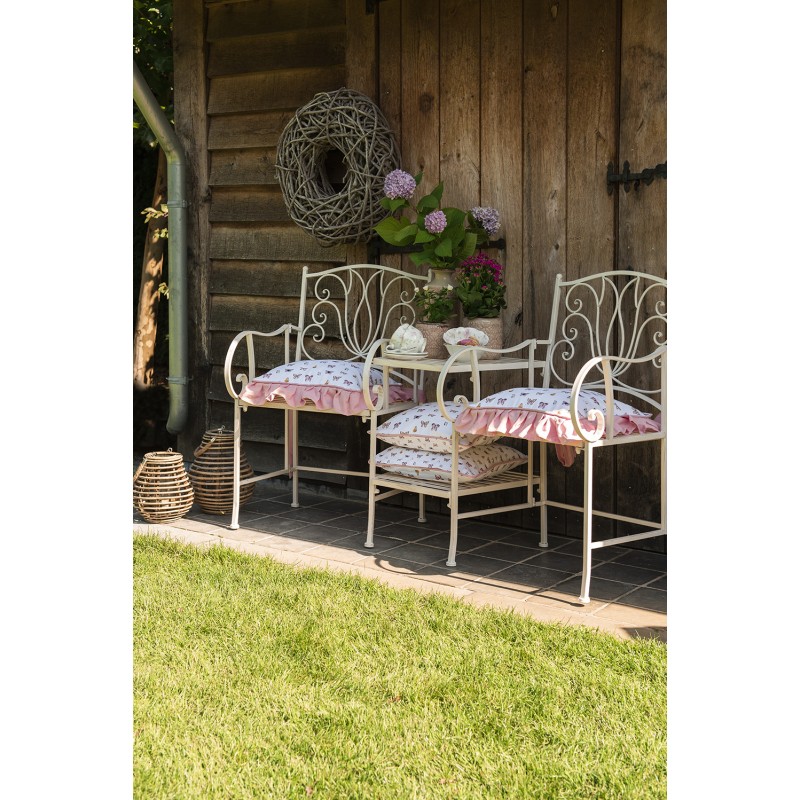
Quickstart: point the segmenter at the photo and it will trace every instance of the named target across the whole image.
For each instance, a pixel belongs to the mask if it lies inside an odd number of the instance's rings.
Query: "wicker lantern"
[[[134,507],[146,521],[153,523],[170,523],[182,517],[191,509],[195,494],[184,466],[183,457],[180,453],[175,453],[171,450],[146,453],[133,478],[133,501]]]
[[[189,477],[193,485],[195,499],[205,512],[220,515],[231,512],[233,505],[233,489],[234,437],[233,432],[220,428],[206,431],[200,445],[194,452],[195,459],[189,469]],[[240,454],[240,473],[243,480],[255,475],[242,450]],[[240,486],[240,503],[245,503],[253,496],[254,484]]]

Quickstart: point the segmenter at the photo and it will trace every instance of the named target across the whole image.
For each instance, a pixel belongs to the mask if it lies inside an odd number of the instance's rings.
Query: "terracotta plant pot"
[[[426,352],[428,358],[437,359],[446,359],[449,355],[443,340],[444,333],[453,326],[450,321],[441,323],[421,322],[417,322],[416,327],[426,339]]]
[[[475,328],[484,332],[490,338],[487,347],[494,348],[503,348],[503,325],[501,316],[489,318],[481,317],[465,318],[465,325]],[[488,352],[483,352],[482,359],[495,359],[500,358],[500,354]]]

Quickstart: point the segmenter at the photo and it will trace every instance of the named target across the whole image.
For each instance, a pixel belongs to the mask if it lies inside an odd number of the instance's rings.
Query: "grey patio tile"
[[[289,508],[279,512],[277,515],[290,519],[300,520],[304,522],[318,523],[320,524],[329,523],[331,520],[345,516],[345,514],[340,514],[331,509],[320,508],[316,506],[312,507],[302,507],[296,508]]]
[[[328,499],[313,507],[319,509],[325,509],[337,512],[336,516],[347,514],[359,513],[366,508],[366,503],[357,501],[342,499]]]
[[[453,574],[446,570],[432,566],[418,563],[408,560],[396,558],[389,559],[386,554],[377,554],[362,559],[358,564],[367,568],[380,570],[388,574],[406,575],[415,577],[433,583],[454,587],[462,587],[470,583],[469,578],[458,574]]]
[[[456,556],[456,567],[447,569],[454,569],[471,574],[475,578],[487,576],[509,566],[508,562],[486,556],[477,555],[470,553],[462,553],[457,551]]]
[[[644,587],[635,589],[635,590],[619,598],[617,602],[624,605],[629,605],[644,609],[666,613],[667,611],[667,595],[666,591]]]
[[[366,520],[354,519],[352,515],[345,515],[322,523],[341,531],[343,536],[349,533],[358,533],[362,532],[366,536],[367,524]],[[376,523],[375,530],[377,531],[381,526]]]
[[[402,522],[397,523],[388,523],[375,528],[383,534],[394,537],[410,543],[414,542],[418,542],[424,539],[429,539],[436,532],[426,528],[423,524],[418,526]],[[436,546],[432,542],[430,546]]]
[[[404,543],[401,540],[375,533],[373,537],[374,548],[366,548],[364,544],[366,540],[366,532],[349,535],[337,540],[336,545],[361,551],[363,555],[380,552],[392,548]]]
[[[409,523],[417,520],[417,513],[411,509],[388,508],[379,504],[376,505],[375,516],[376,523],[379,522],[384,524],[391,523]],[[350,515],[353,519],[363,520],[366,525],[368,517],[368,510],[366,507],[364,510]]]
[[[548,549],[540,549],[536,551],[535,558],[530,562],[538,566],[546,567],[566,572],[572,574],[577,573],[582,571],[583,561],[582,557],[577,556],[564,553],[559,550],[552,551]]]
[[[240,513],[244,512],[255,513],[265,515],[272,515],[284,512],[286,508],[286,504],[277,502],[271,499],[259,499],[261,500],[251,501],[246,504],[242,505]]]
[[[516,532],[512,528],[505,526],[497,525],[485,522],[478,519],[470,519],[459,523],[459,532],[471,536],[482,538],[486,541],[493,541],[507,538]]]
[[[285,539],[294,539],[306,542],[309,546],[312,544],[330,544],[339,540],[342,538],[342,533],[330,527],[315,523],[304,523],[301,527],[294,529],[279,537]]]
[[[515,563],[526,561],[540,552],[528,547],[523,547],[501,541],[496,542],[484,543],[476,548],[468,551],[473,555],[485,556]],[[462,546],[461,537],[459,537],[459,549],[467,549]]]
[[[301,520],[295,520],[280,516],[275,515],[273,516],[261,517],[256,520],[247,523],[246,527],[253,530],[262,531],[267,533],[284,534],[297,529],[307,524]]]
[[[413,514],[413,518],[407,522],[410,524],[422,527],[431,532],[449,531],[450,525],[450,517],[447,515],[426,512],[426,517],[424,522],[420,522],[417,513]]]
[[[220,526],[202,520],[186,517],[173,522],[171,526],[184,530],[188,530],[207,533],[215,533],[220,530]]]
[[[666,591],[667,589],[667,575],[665,575],[647,584],[648,588],[660,589]]]
[[[617,554],[614,551],[619,548],[607,547],[594,549],[592,552],[592,563],[594,568],[602,563],[615,560]],[[557,548],[557,552],[570,555],[577,556],[582,558],[583,548],[582,540],[578,540],[572,539]]]
[[[439,548],[413,543],[406,543],[384,551],[381,556],[386,559],[399,559],[414,562],[418,564],[430,565],[432,564],[443,565],[447,555],[447,551]]]
[[[657,571],[631,566],[614,561],[607,561],[592,568],[592,577],[606,578],[619,581],[636,584],[645,584],[652,580],[661,574]]]
[[[307,542],[309,549],[304,550],[307,554],[318,558],[327,559],[331,561],[353,564],[364,560],[367,550],[350,547],[342,547],[338,541],[334,544],[321,544],[315,545]]]
[[[216,535],[224,540],[248,542],[254,543],[258,541],[267,540],[275,537],[273,535],[262,531],[245,528],[240,528],[236,530],[225,529],[218,531]]]
[[[223,527],[227,527],[230,523],[232,514],[228,513],[221,515],[200,511],[197,513],[192,513],[192,519],[199,520]],[[247,510],[246,506],[242,506],[240,511],[238,521],[241,526],[265,516],[265,512],[253,511]]]
[[[666,628],[667,617],[665,613],[643,609],[619,603],[610,603],[597,611],[594,616],[598,618],[612,620],[618,625],[640,628]]]
[[[550,587],[569,576],[567,572],[537,566],[533,560],[522,563],[512,565],[490,576],[482,582],[489,582],[496,586],[500,586],[518,591],[530,593],[536,590]]]
[[[616,564],[619,563],[649,569],[660,572],[665,572],[667,569],[667,554],[640,550],[619,546],[613,546],[606,549],[613,551],[611,554]]]
[[[597,605],[603,605],[616,600],[625,594],[637,588],[635,584],[627,583],[614,580],[609,580],[592,576],[590,583],[589,592],[591,603]],[[570,578],[537,594],[541,598],[550,598],[560,601],[568,600],[578,602],[581,586],[581,575],[570,577]]]
[[[447,549],[449,548],[450,535],[449,530],[435,533],[417,540],[417,543]],[[457,542],[458,553],[473,551],[476,547],[480,547],[487,544],[485,539],[464,535],[459,531]]]
[[[540,547],[540,531],[532,529],[530,530],[514,530],[506,536],[501,538],[501,541],[522,546],[535,548],[540,551],[548,551],[559,549],[570,542],[569,538],[555,535],[548,535],[548,547],[544,548]]]

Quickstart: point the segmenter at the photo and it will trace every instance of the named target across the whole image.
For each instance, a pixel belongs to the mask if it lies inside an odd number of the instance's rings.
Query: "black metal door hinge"
[[[634,190],[638,190],[640,183],[651,184],[656,177],[666,179],[667,175],[667,161],[652,168],[643,169],[640,173],[631,173],[629,162],[624,161],[622,173],[615,174],[613,162],[609,162],[607,172],[607,191],[610,196],[613,193],[614,183],[622,183],[625,191],[629,193],[632,182]]]

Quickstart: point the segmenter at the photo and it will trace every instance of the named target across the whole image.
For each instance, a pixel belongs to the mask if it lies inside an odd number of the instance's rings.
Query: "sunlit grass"
[[[304,570],[218,547],[201,549],[145,535],[134,536],[134,781],[136,798],[576,798],[666,798],[666,646],[653,640],[625,641],[585,628],[538,623],[510,612],[475,608],[441,595],[394,590],[363,578],[319,570]]]

